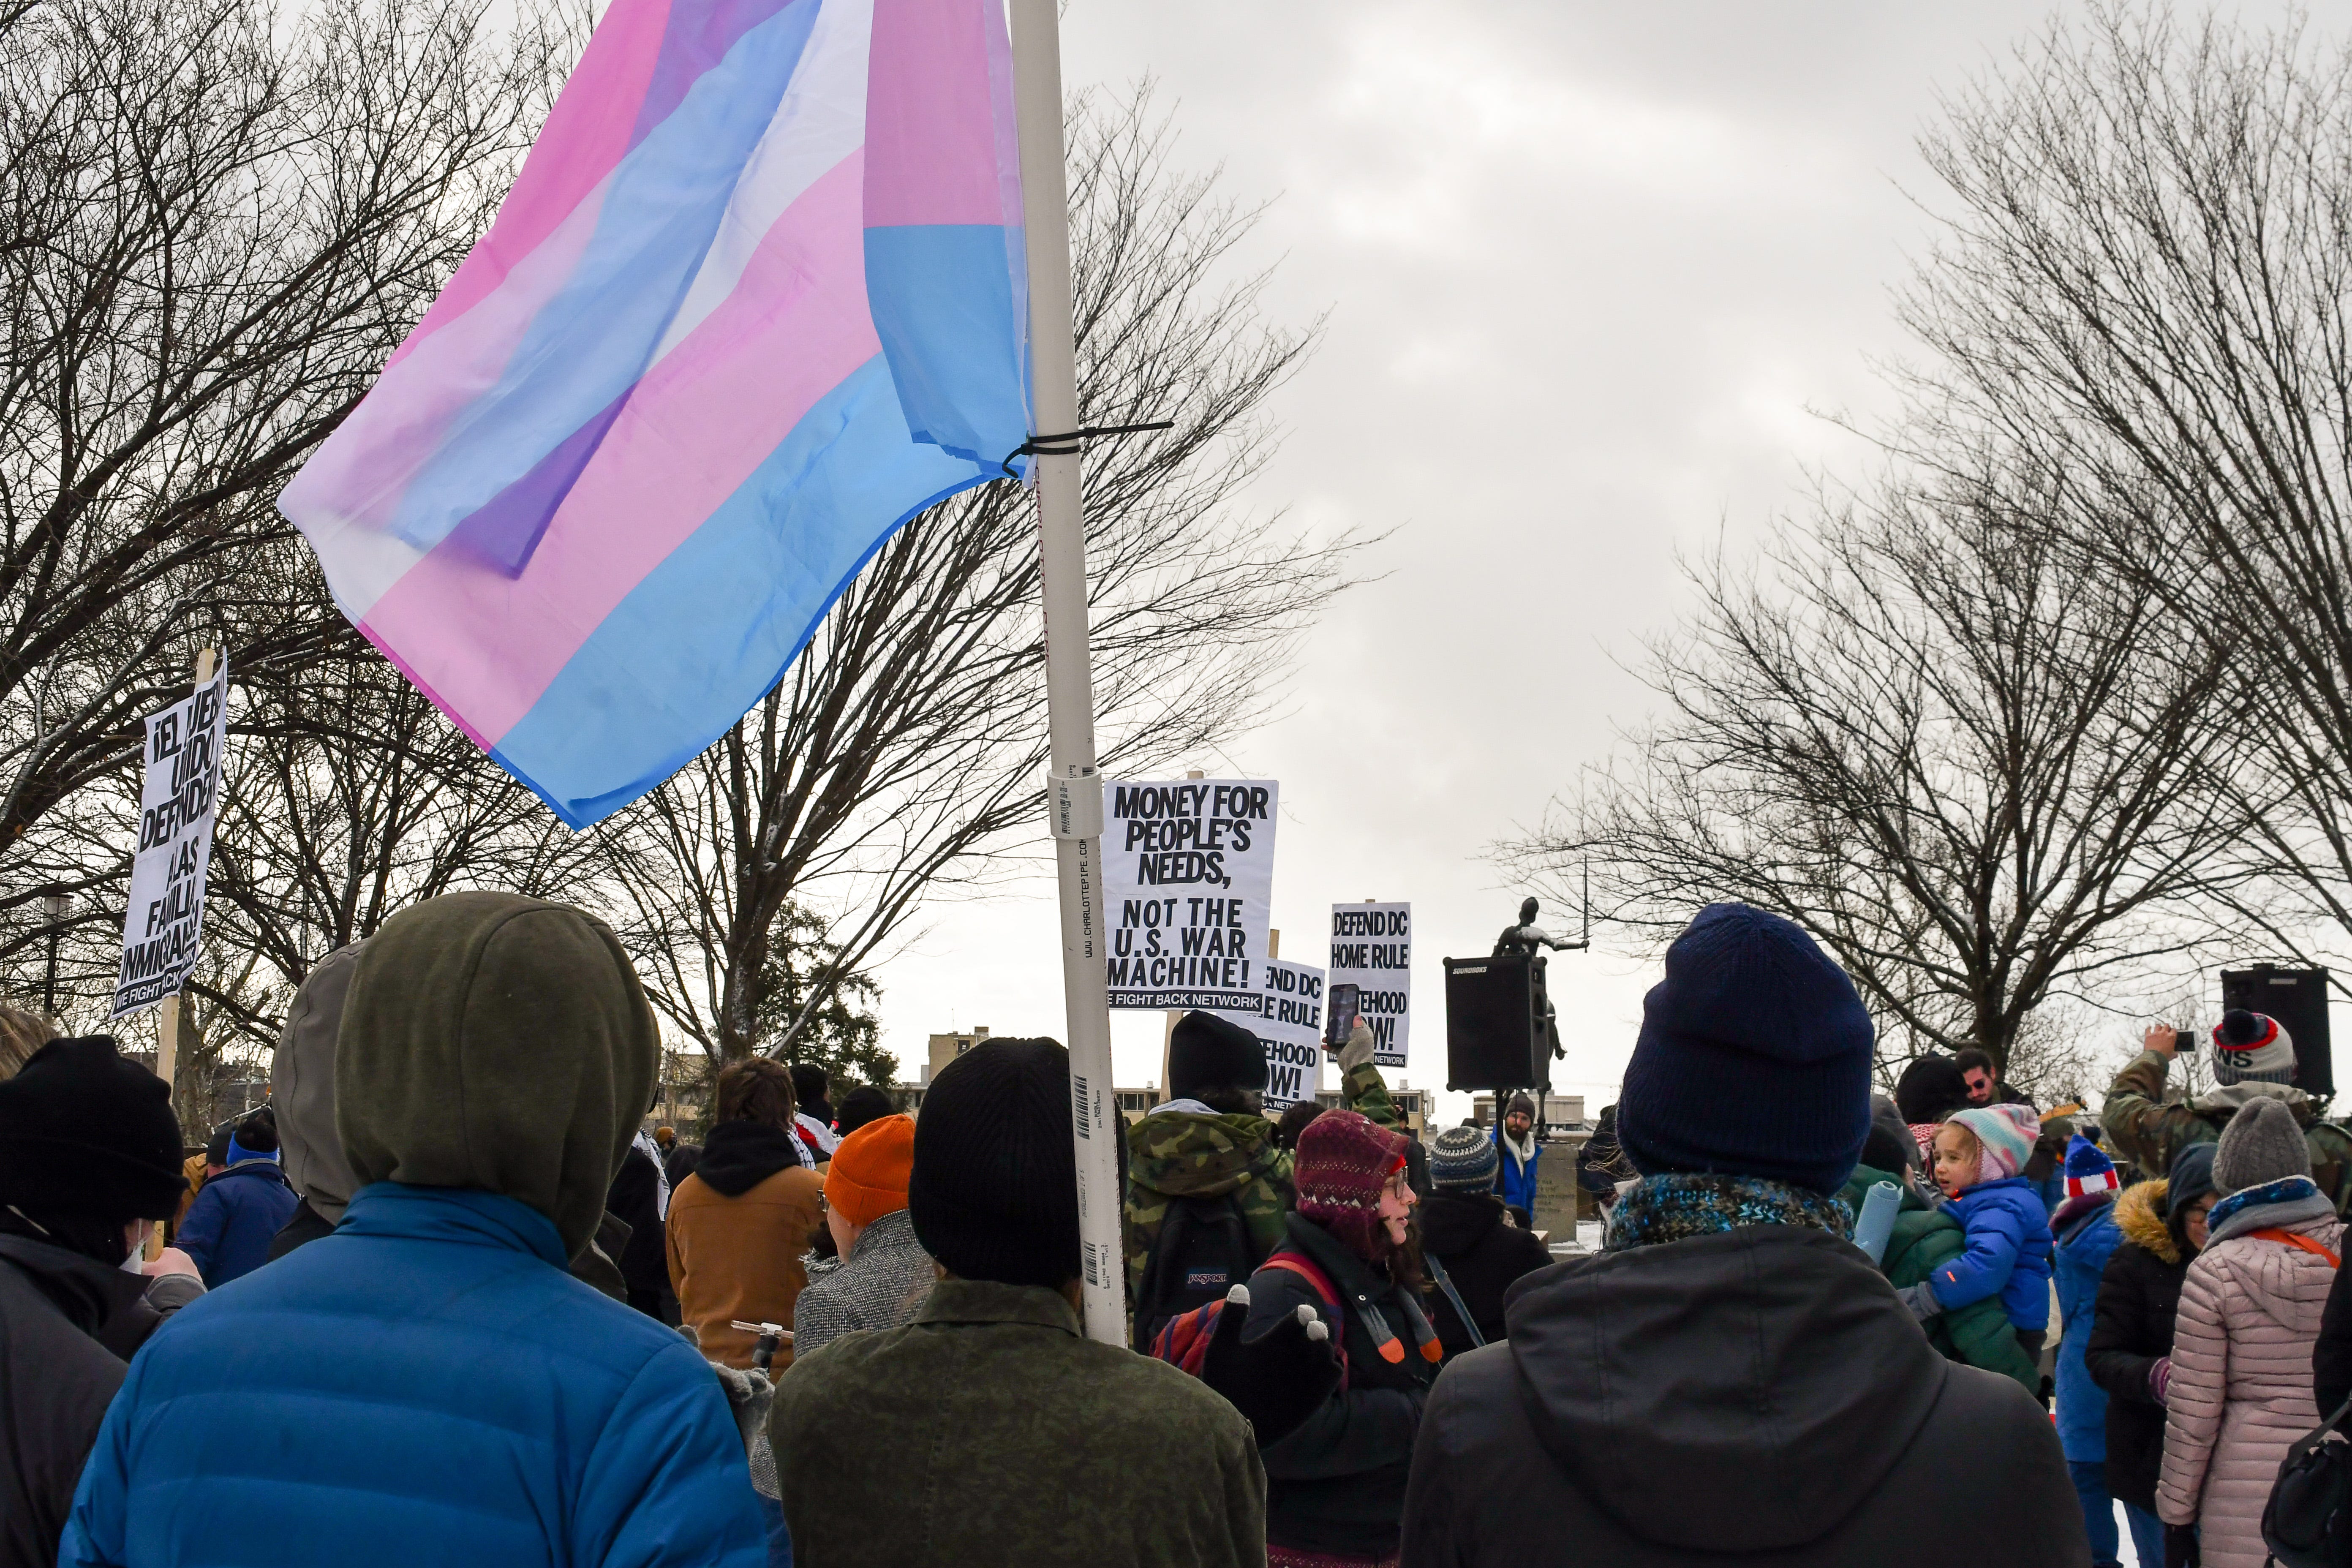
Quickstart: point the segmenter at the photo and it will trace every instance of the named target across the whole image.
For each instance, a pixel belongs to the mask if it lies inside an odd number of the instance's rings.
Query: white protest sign
[[[1409,903],[1360,903],[1333,905],[1327,991],[1345,984],[1360,987],[1355,1012],[1363,1016],[1376,1039],[1374,1060],[1382,1067],[1406,1067],[1410,1023],[1411,907]]]
[[[1321,969],[1270,959],[1262,965],[1262,1013],[1247,1021],[1265,1048],[1268,1068],[1264,1104],[1275,1115],[1296,1102],[1315,1099],[1320,1081],[1324,973]]]
[[[147,719],[140,826],[124,926],[121,961],[110,1016],[118,1018],[179,992],[196,961],[225,742],[226,661],[193,697]]]
[[[1108,807],[1102,839],[1104,901],[1110,921],[1108,979],[1110,1007],[1141,1009],[1207,1009],[1252,1016],[1262,1011],[1262,968],[1267,951],[1277,785],[1270,781],[1202,780],[1106,783]]]

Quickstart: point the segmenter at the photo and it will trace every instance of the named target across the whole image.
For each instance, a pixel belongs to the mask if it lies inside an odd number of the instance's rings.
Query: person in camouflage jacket
[[[2352,1215],[2352,1131],[2319,1119],[2319,1107],[2307,1093],[2287,1083],[2242,1080],[2226,1084],[2191,1098],[2168,1099],[2167,1078],[2177,1049],[2176,1031],[2160,1025],[2146,1032],[2143,1051],[2119,1072],[2108,1090],[2100,1117],[2111,1144],[2147,1175],[2164,1176],[2181,1148],[2214,1142],[2240,1108],[2258,1097],[2284,1100],[2305,1133],[2315,1182],[2341,1215]]]
[[[1265,1075],[1263,1050],[1246,1031],[1213,1015],[1193,1013],[1180,1021],[1171,1047],[1170,1088],[1177,1097],[1128,1129],[1124,1250],[1129,1296],[1139,1289],[1171,1199],[1234,1197],[1260,1258],[1285,1237],[1284,1216],[1294,1205],[1293,1153],[1276,1145],[1276,1126],[1258,1108]],[[1360,1020],[1339,1057],[1343,1106],[1391,1131],[1406,1130],[1372,1057],[1373,1037]],[[1255,1053],[1255,1079],[1232,1082],[1247,1066],[1248,1053]],[[1244,1053],[1234,1034],[1248,1040]]]

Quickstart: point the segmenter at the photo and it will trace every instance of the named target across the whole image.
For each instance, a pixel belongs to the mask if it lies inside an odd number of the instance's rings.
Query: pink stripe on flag
[[[499,384],[514,351],[546,304],[572,281],[579,258],[595,236],[607,185],[587,192],[552,232],[447,331],[426,344],[421,328],[402,348],[423,352],[404,363],[396,356],[361,405],[287,488],[287,502],[308,512],[317,496],[333,498],[320,508],[350,524],[389,531],[410,484],[433,460],[451,428]]]
[[[1000,225],[1008,222],[999,187],[996,130],[990,100],[988,37],[981,6],[971,0],[874,0],[866,118],[866,148],[872,175],[863,221],[869,227],[917,225]]]
[[[614,0],[594,33],[488,233],[480,239],[435,302],[386,364],[395,365],[426,338],[495,290],[512,268],[543,242],[618,164],[631,146],[639,112],[660,57],[672,0]]]
[[[615,606],[741,486],[818,401],[880,352],[864,292],[861,154],[854,153],[813,184],[767,231],[734,292],[645,377],[547,529],[520,577],[511,579],[466,552],[462,526],[376,601],[362,627],[379,647],[400,648],[403,668],[486,746],[496,746]]]

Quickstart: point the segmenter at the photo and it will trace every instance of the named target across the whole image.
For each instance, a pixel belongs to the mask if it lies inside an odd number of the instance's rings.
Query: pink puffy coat
[[[2281,1462],[2292,1443],[2319,1424],[2313,1396],[2312,1352],[2336,1271],[2325,1258],[2278,1241],[2241,1235],[2211,1246],[2190,1264],[2181,1292],[2168,1389],[2167,1429],[2157,1500],[2159,1515],[2168,1523],[2200,1522],[2201,1561],[2210,1568],[2262,1568],[2267,1557],[2259,1524]],[[2338,1253],[2343,1225],[2328,1218],[2286,1226]]]

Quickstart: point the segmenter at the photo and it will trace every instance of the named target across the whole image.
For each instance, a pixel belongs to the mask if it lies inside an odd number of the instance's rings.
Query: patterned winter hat
[[[1317,1120],[1301,1133],[1293,1161],[1297,1214],[1323,1227],[1360,1258],[1377,1265],[1391,1253],[1378,1211],[1381,1190],[1393,1173],[1407,1163],[1405,1137],[1380,1127],[1358,1112],[1335,1109]]]
[[[2292,1037],[2270,1016],[2241,1009],[2226,1012],[2214,1037],[2214,1066],[2217,1080],[2225,1085],[2247,1081],[2288,1084],[2294,1080],[2295,1058]]]
[[[1475,1192],[1492,1190],[1496,1185],[1499,1154],[1495,1141],[1475,1128],[1458,1127],[1441,1133],[1431,1149],[1429,1162],[1431,1183],[1439,1191]]]
[[[2069,1199],[2119,1190],[2120,1183],[2116,1168],[2108,1156],[2086,1136],[2077,1132],[2069,1142],[2065,1163],[2065,1192]]]
[[[2018,1175],[2030,1157],[2040,1134],[2039,1120],[2030,1107],[2009,1103],[1958,1110],[1946,1119],[1948,1124],[1958,1124],[1967,1129],[1978,1141],[1981,1152],[1978,1182],[1988,1182]]]

